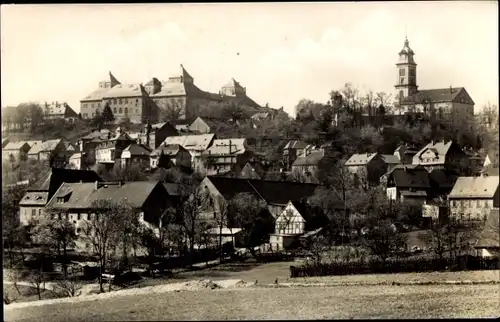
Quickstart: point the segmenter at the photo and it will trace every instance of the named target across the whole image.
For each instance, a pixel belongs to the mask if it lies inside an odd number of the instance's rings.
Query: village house
[[[11,106],[5,107],[1,109],[2,125],[2,133],[7,132],[29,132],[31,129],[31,124],[32,118],[30,109],[34,106],[31,104],[20,104],[17,106]]]
[[[307,176],[316,177],[321,170],[325,170],[329,168],[333,165],[333,160],[326,155],[325,149],[306,149],[303,154],[297,157],[293,163],[291,168],[293,173],[300,173]]]
[[[21,142],[9,142],[2,150],[2,161],[5,162],[18,162],[26,158],[27,154],[30,149],[30,147],[28,143],[24,141],[19,141]]]
[[[232,139],[214,139],[212,145],[201,155],[206,159],[205,164],[206,171],[208,175],[229,173],[235,170],[242,169],[245,164],[253,155],[248,149],[248,146],[245,138],[236,138]]]
[[[129,166],[134,163],[140,163],[147,164],[149,167],[150,161],[150,157],[151,149],[145,145],[133,143],[127,147],[122,151],[120,159],[122,168],[125,168]]]
[[[266,176],[266,167],[260,161],[253,158],[248,161],[245,164],[237,176],[237,177],[247,179],[255,179],[260,180],[265,178]]]
[[[412,164],[413,162],[413,157],[418,153],[419,149],[418,149],[413,145],[407,143],[400,146],[395,150],[394,154],[399,160],[401,164]]]
[[[282,154],[282,160],[285,167],[285,170],[290,170],[292,165],[299,156],[304,155],[307,148],[312,146],[304,142],[296,140],[291,140],[284,146]]]
[[[389,171],[398,165],[402,164],[398,156],[391,154],[382,154],[380,155],[387,167],[387,171]]]
[[[87,165],[91,166],[95,164],[96,160],[95,154],[95,150],[100,143],[106,140],[110,137],[110,131],[106,129],[103,129],[99,131],[93,131],[84,136],[79,139],[77,143],[79,148],[79,152],[83,152]]]
[[[44,208],[47,203],[64,181],[70,183],[79,182],[88,182],[103,181],[94,171],[64,169],[58,168],[52,168],[47,173],[36,182],[29,186],[25,194],[19,204],[20,209],[19,214],[20,214],[19,221],[22,226],[27,226],[34,219],[40,219],[44,214]]]
[[[309,232],[325,227],[328,222],[327,218],[321,214],[315,213],[311,206],[307,202],[290,201],[276,218],[275,223],[275,229],[274,233],[270,235],[270,246],[272,250],[278,251],[291,248],[299,242],[299,237]]]
[[[77,152],[70,156],[68,164],[69,168],[72,169],[81,170],[86,168],[87,166],[84,161],[86,160],[84,159],[85,153],[83,152]]]
[[[380,177],[386,173],[387,173],[388,166],[380,154],[376,153],[364,153],[362,154],[354,154],[345,162],[344,166],[348,172],[352,175],[354,180],[356,184],[363,184],[367,183],[374,186],[378,185],[380,182]]]
[[[109,131],[108,135],[108,139],[103,141],[99,142],[95,150],[96,163],[107,165],[111,167],[114,165],[116,159],[120,159],[122,153],[124,149],[130,145],[136,143],[133,139],[124,132],[117,132],[114,137],[111,137],[111,133]]]
[[[388,199],[400,202],[411,202],[420,204],[424,204],[428,198],[431,188],[428,172],[422,167],[414,165],[401,165],[392,169],[387,175],[386,192]]]
[[[163,144],[158,147],[150,153],[150,165],[151,169],[159,167],[165,167],[176,166],[187,169],[191,169],[191,154],[185,148],[178,144],[167,145]],[[160,160],[162,155],[168,160],[167,164],[161,164]]]
[[[474,115],[474,102],[463,87],[454,88],[450,86],[450,88],[419,90],[417,83],[416,65],[414,58],[415,53],[409,46],[409,40],[405,39],[403,48],[399,53],[399,60],[397,64],[398,76],[395,87],[398,92],[397,95],[398,102],[396,108],[399,114],[414,113],[430,114],[435,113],[441,118],[450,113],[461,113],[472,120]]]
[[[479,239],[475,247],[479,252],[481,256],[486,257],[500,257],[500,232],[499,209],[491,209],[489,213]]]
[[[188,130],[195,133],[205,134],[210,133],[216,133],[220,129],[226,128],[231,125],[225,120],[213,118],[202,117],[198,117],[188,126]]]
[[[82,229],[85,221],[92,220],[92,216],[99,214],[99,209],[94,209],[94,202],[100,200],[106,200],[118,204],[128,203],[139,216],[139,221],[146,226],[154,229],[159,226],[159,222],[162,214],[172,203],[164,186],[161,182],[155,181],[113,182],[97,182],[85,183],[81,182],[73,183],[63,183],[46,205],[46,211],[52,219],[67,220],[71,221],[75,226],[75,232],[79,238],[77,241],[77,248],[86,250],[91,246],[85,239]]]
[[[223,239],[222,240],[222,245],[231,244],[233,248],[241,248],[244,246],[244,242],[243,229],[241,228],[214,227],[210,228],[203,232],[213,244],[219,244],[219,238]]]
[[[273,218],[277,217],[290,201],[299,201],[311,197],[314,193],[318,185],[314,184],[294,182],[245,179],[216,176],[207,176],[199,185],[204,189],[208,189],[208,193],[215,198],[219,196],[223,197],[227,202],[240,193],[249,193],[253,195],[257,198],[266,202],[269,211]]]
[[[423,166],[429,170],[435,168],[455,169],[459,169],[464,166],[468,165],[468,157],[455,142],[450,140],[448,141],[432,141],[419,151],[413,158],[413,164]]]
[[[151,149],[153,150],[159,146],[167,137],[172,136],[176,136],[179,134],[175,127],[168,122],[164,122],[162,123],[153,124],[149,127],[147,124],[142,126],[138,132],[127,132],[128,135],[138,143],[147,145]]]
[[[469,220],[484,220],[492,208],[499,208],[499,176],[492,176],[480,175],[482,176],[468,177],[459,177],[448,197],[451,215],[454,217]]]
[[[164,140],[164,145],[180,145],[187,150],[188,150],[191,155],[191,166],[194,170],[198,171],[202,171],[205,169],[205,165],[201,159],[202,153],[208,149],[212,144],[215,138],[215,134],[201,134],[199,135],[184,135],[168,137]]]
[[[78,117],[78,114],[65,102],[60,102],[56,101],[49,103],[45,102],[42,106],[43,114],[43,119],[45,120],[64,119],[71,122],[75,121]]]
[[[49,140],[45,141],[40,144],[36,144],[29,150],[28,155],[28,159],[38,161],[53,161],[60,165],[64,165],[66,161],[67,153],[66,148],[66,144],[60,139],[56,139],[54,140]]]

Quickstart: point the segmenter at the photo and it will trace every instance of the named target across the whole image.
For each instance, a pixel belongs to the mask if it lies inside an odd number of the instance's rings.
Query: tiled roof
[[[163,143],[167,145],[178,144],[182,146],[188,150],[205,151],[209,146],[214,138],[214,134],[203,134],[201,135],[189,135],[177,136],[167,137]]]
[[[445,188],[452,189],[455,184],[458,177],[459,176],[455,173],[450,172],[443,169],[433,169],[433,170],[429,172],[429,177],[431,185],[434,186],[441,188]]]
[[[47,208],[64,209],[88,209],[95,200],[107,200],[118,203],[127,202],[133,206],[138,208],[142,207],[144,203],[150,195],[154,188],[160,183],[157,181],[135,181],[133,182],[126,182],[121,185],[114,183],[100,186],[96,191],[95,187],[95,183],[63,183],[48,203]],[[70,195],[68,201],[64,203],[57,203],[56,198]]]
[[[459,177],[456,182],[450,194],[449,193],[449,198],[492,198],[497,190],[499,185],[499,176],[479,176],[477,177]]]
[[[500,232],[499,209],[491,209],[486,221],[483,229],[480,236],[481,236],[476,246],[480,248],[494,248],[492,247],[499,248],[500,246]]]
[[[314,166],[319,164],[321,160],[323,160],[324,156],[324,152],[322,151],[313,151],[305,157],[299,157],[293,162],[292,166],[309,166],[313,165]]]
[[[409,102],[420,103],[428,101],[433,102],[450,102],[455,101],[457,97],[464,89],[463,87],[459,87],[450,89],[451,88],[432,89],[424,90],[420,90],[416,93],[409,97],[403,102],[407,103]]]
[[[231,150],[231,154],[241,154],[245,152],[246,138],[235,138],[233,139],[215,139],[212,144],[210,148],[205,151],[206,154],[217,155],[229,155]]]
[[[28,154],[33,155],[33,154],[37,154],[41,152],[51,152],[55,150],[58,144],[59,144],[63,141],[60,139],[56,139],[54,140],[49,140],[45,141],[40,144],[36,144],[29,150]]]
[[[430,188],[429,175],[427,171],[423,168],[412,168],[397,167],[390,172],[389,177],[391,176],[393,177],[395,186],[399,188],[413,188],[426,189]]]
[[[49,193],[47,192],[27,192],[23,197],[19,203],[20,206],[44,206],[48,201],[48,197]]]
[[[59,187],[63,182],[88,182],[103,181],[94,171],[86,170],[60,169],[62,168],[51,168],[43,177],[28,188],[28,191],[47,191],[50,193],[54,193]]]
[[[302,141],[294,140],[292,140],[288,142],[283,149],[292,149],[290,148],[299,149],[304,149],[308,144]]]
[[[401,162],[397,156],[392,154],[382,154],[380,155],[383,161],[387,164],[400,164]]]
[[[90,101],[98,101],[102,100],[104,96],[110,89],[111,88],[99,88],[92,92],[91,93],[81,100],[81,102]]]
[[[18,141],[20,142],[10,142],[1,150],[16,150],[16,151],[21,149],[27,142],[23,141]]]
[[[428,144],[414,155],[413,159],[413,163],[416,164],[420,163],[420,158],[422,154],[429,150],[431,151],[435,154],[436,158],[434,159],[432,163],[438,164],[442,164],[445,162],[445,158],[449,150],[453,144],[453,141],[439,141],[437,142],[432,142]]]
[[[199,117],[195,120],[199,119],[212,128],[213,127],[228,126],[230,125],[226,120],[214,118],[203,117]]]
[[[163,154],[167,156],[173,156],[177,154],[181,149],[185,150],[181,145],[177,144],[173,144],[169,145],[161,145],[155,149],[155,150],[150,153],[151,156],[156,156],[160,155],[163,150]]]
[[[151,153],[151,149],[143,145],[134,143],[124,149],[122,153],[122,157],[124,152],[130,152],[131,156],[139,156],[148,155]]]
[[[71,160],[74,159],[79,159],[83,157],[84,153],[80,152],[76,153],[73,153],[75,154],[71,155],[69,159]]]
[[[346,161],[345,166],[352,166],[367,165],[368,163],[374,159],[377,154],[378,153],[365,153],[361,154],[354,154]]]
[[[103,98],[112,98],[127,97],[131,97],[142,96],[144,93],[144,89],[141,84],[118,84],[113,87],[103,94]]]

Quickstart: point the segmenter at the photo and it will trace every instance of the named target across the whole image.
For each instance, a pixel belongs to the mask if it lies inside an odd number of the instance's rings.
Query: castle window
[[[128,109],[126,106],[124,109],[124,113],[127,114],[128,114]]]
[[[120,106],[119,111],[120,115],[123,111],[123,110]]]
[[[117,108],[115,106],[113,109],[114,114],[115,113],[117,112]]]
[[[116,104],[117,102],[117,100],[115,99],[113,99],[113,104]]]
[[[122,99],[119,99],[119,104],[122,104]]]
[[[91,103],[91,108],[94,108],[94,103]]]
[[[405,69],[399,69],[399,76],[405,76]]]

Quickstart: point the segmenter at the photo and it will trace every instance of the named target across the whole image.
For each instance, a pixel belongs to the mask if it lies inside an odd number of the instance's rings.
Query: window
[[[83,113],[84,118],[87,118],[88,117],[88,113]]]
[[[113,113],[117,113],[117,109],[115,106],[113,109]]]
[[[39,209],[39,216],[43,215],[42,214],[42,209]]]
[[[119,104],[122,104],[123,103],[122,99],[119,99]]]
[[[484,208],[489,208],[489,205],[488,200],[485,200],[484,203]]]
[[[115,99],[113,99],[113,104],[116,104],[117,102],[117,100]]]
[[[58,219],[61,220],[62,216],[59,212],[58,217]]]
[[[478,200],[476,200],[476,207],[479,208],[480,206],[480,201]]]
[[[94,103],[91,103],[91,108],[94,108]]]
[[[36,209],[32,209],[32,215],[33,217],[36,216]]]
[[[399,76],[407,76],[405,74],[405,70],[406,69],[402,68],[400,69],[399,70]]]
[[[87,220],[90,220],[90,216],[91,217],[89,213],[87,215]]]
[[[139,101],[139,99],[136,99],[136,103],[140,102]]]
[[[126,106],[124,109],[124,113],[127,114],[128,114],[128,109]]]
[[[120,106],[119,111],[120,115],[123,111],[123,110]]]
[[[81,215],[79,212],[77,215],[77,220],[80,220],[81,219]]]

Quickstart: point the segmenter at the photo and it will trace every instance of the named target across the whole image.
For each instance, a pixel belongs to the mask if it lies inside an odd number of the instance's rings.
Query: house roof
[[[27,144],[27,142],[25,141],[20,141],[18,142],[9,142],[2,150],[19,150],[24,147],[23,146]]]
[[[31,147],[36,144],[39,144],[43,142],[42,140],[30,140],[25,142]]]
[[[401,162],[399,158],[395,155],[391,154],[382,154],[380,155],[383,161],[387,164],[400,164]]]
[[[230,104],[234,104],[238,106],[246,106],[256,108],[262,107],[260,105],[247,96],[246,95],[243,95],[239,96],[222,96],[222,101]]]
[[[480,239],[478,241],[475,247],[482,248],[496,248],[500,247],[500,231],[499,210],[497,209],[491,209],[486,221],[483,229],[480,235]]]
[[[163,185],[167,191],[167,193],[171,196],[179,196],[181,192],[180,191],[180,184],[174,183],[168,183],[164,182]]]
[[[69,160],[78,159],[82,158],[85,153],[81,152],[77,152],[70,156]]]
[[[181,149],[184,150],[185,150],[182,146],[178,144],[164,145],[162,144],[150,153],[151,156],[156,156],[160,155],[163,150],[163,154],[169,156],[173,156],[177,154]]]
[[[456,87],[454,88],[448,88],[434,89],[420,90],[416,93],[408,97],[404,102],[406,103],[411,102],[411,103],[434,102],[455,102],[460,93],[465,90],[464,87]]]
[[[433,169],[433,170],[429,172],[430,185],[435,186],[441,188],[445,188],[452,189],[455,184],[458,177],[459,176],[455,173],[441,169]]]
[[[124,152],[130,152],[130,155],[133,156],[141,156],[148,155],[151,153],[151,149],[143,145],[135,143],[133,143],[124,149],[122,153],[122,157]]]
[[[197,120],[201,120],[203,122],[208,126],[211,128],[224,126],[228,126],[230,125],[227,120],[222,119],[218,118],[202,117],[197,117],[191,124],[191,126],[193,122]]]
[[[90,208],[93,202],[97,200],[108,200],[112,202],[121,203],[125,201],[137,208],[141,208],[155,187],[160,183],[157,181],[134,181],[132,182],[126,182],[121,185],[116,183],[104,183],[95,190],[95,183],[63,183],[51,199],[47,205],[48,208],[63,209],[86,209]],[[56,201],[57,197],[62,197],[70,195],[66,203],[59,203]]]
[[[135,97],[144,95],[144,89],[142,85],[140,84],[118,84],[113,87],[103,94],[103,98],[110,98],[131,97]]]
[[[425,152],[429,150],[433,152],[436,157],[433,163],[436,163],[441,164],[445,162],[445,158],[448,152],[452,146],[453,145],[453,141],[439,141],[435,142],[431,142],[428,144],[414,155],[413,159],[413,163],[416,164],[420,163],[420,158]]]
[[[51,168],[46,174],[31,186],[28,189],[28,191],[48,191],[50,195],[55,192],[60,186],[64,182],[88,182],[103,181],[94,171],[86,170],[79,170],[56,168]]]
[[[320,162],[325,157],[323,151],[312,151],[311,153],[304,157],[299,157],[293,162],[292,166],[317,166]]]
[[[296,140],[291,140],[285,145],[283,149],[302,149],[307,148],[305,147],[309,145],[308,144],[302,141]]]
[[[297,201],[290,201],[290,202],[295,208],[307,223],[309,221],[313,218],[313,211],[311,207],[307,202],[301,201],[295,200]]]
[[[206,234],[215,235],[235,235],[241,232],[242,230],[242,228],[226,228],[228,227],[219,228],[215,227],[217,228],[211,228],[205,231]]]
[[[401,195],[405,197],[426,197],[428,192],[420,190],[418,191],[411,191],[403,190],[402,192],[401,190]]]
[[[45,141],[40,144],[36,144],[29,150],[28,154],[37,154],[41,152],[53,152],[62,141],[61,139],[56,139],[54,140],[49,140]]]
[[[54,102],[49,104],[47,103],[43,106],[42,107],[43,110],[45,115],[61,115],[64,117],[76,117],[79,115],[65,102],[60,103],[58,102]]]
[[[374,159],[377,155],[377,153],[364,153],[362,154],[354,154],[345,162],[345,166],[353,166],[366,165]]]
[[[45,206],[45,205],[48,201],[48,197],[49,193],[47,192],[26,192],[26,193],[23,197],[19,203],[20,206]]]
[[[104,140],[108,138],[108,135],[109,131],[106,132],[102,131],[94,131],[86,135],[81,138],[83,140],[88,140],[99,139]]]
[[[98,101],[102,100],[104,96],[110,89],[111,88],[100,88],[95,90],[82,99],[81,102],[90,101]]]
[[[203,134],[199,135],[191,135],[175,136],[167,137],[163,143],[167,145],[177,144],[182,146],[188,150],[203,151],[207,149],[211,143],[214,137],[214,134]]]
[[[478,176],[476,177],[459,177],[456,182],[452,190],[449,195],[449,198],[493,198],[498,188],[499,184],[499,176]]]
[[[417,167],[413,168],[405,167],[396,167],[389,173],[389,177],[393,177],[395,186],[401,188],[411,188],[426,189],[430,188],[429,175],[427,171],[423,168]]]
[[[234,138],[232,139],[215,139],[212,144],[210,148],[207,149],[204,153],[212,155],[218,155],[241,154],[245,152],[246,138]]]

